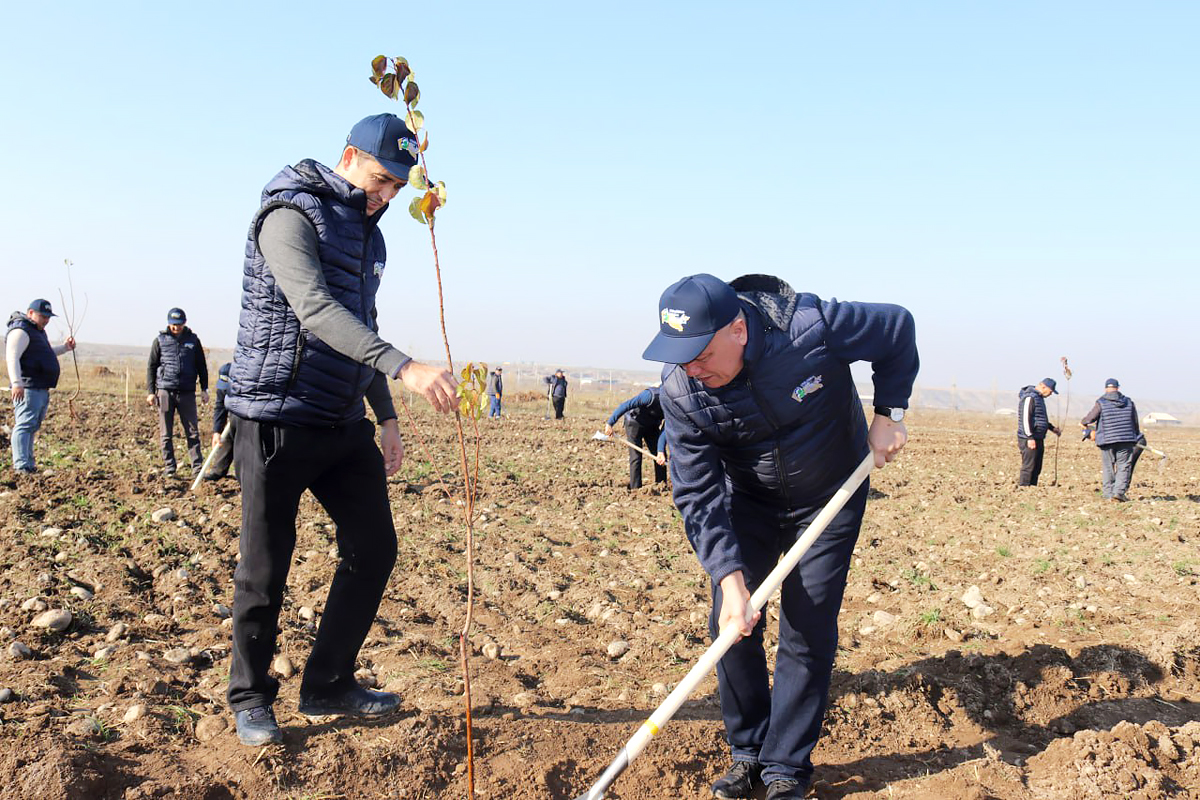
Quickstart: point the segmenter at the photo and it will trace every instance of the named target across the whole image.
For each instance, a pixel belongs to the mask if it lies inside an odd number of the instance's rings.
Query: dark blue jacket
[[[626,400],[615,409],[607,420],[607,424],[614,425],[621,417],[627,415],[641,427],[656,430],[662,426],[664,419],[660,396],[660,387],[651,387]]]
[[[231,362],[226,362],[219,369],[215,387],[215,396],[213,422],[213,433],[223,433],[228,417],[228,413],[225,400],[230,384],[230,378]]]
[[[23,329],[29,337],[29,344],[19,360],[23,384],[26,388],[41,389],[48,389],[56,387],[60,374],[60,364],[44,330],[41,329],[24,314],[14,311],[7,325],[6,333],[18,328]]]
[[[567,380],[565,377],[551,376],[549,379],[550,384],[549,393],[551,397],[560,397],[565,398],[567,395]]]
[[[148,388],[187,392],[194,392],[199,378],[202,390],[207,390],[207,370],[201,342],[191,329],[185,327],[177,337],[167,330],[161,331],[152,346],[148,366],[148,379]]]
[[[333,298],[376,332],[375,298],[386,261],[385,241],[375,225],[384,209],[371,216],[366,215],[366,194],[322,164],[306,159],[280,172],[263,190],[260,209],[252,221],[247,239],[238,336],[226,404],[232,413],[255,421],[314,427],[329,427],[350,424],[366,416],[363,398],[377,371],[336,351],[303,328],[274,279],[258,247],[257,238],[264,215],[277,208],[288,207],[301,211],[315,227],[324,279]]]
[[[867,453],[867,425],[848,365],[864,359],[874,365],[875,404],[905,409],[919,365],[913,319],[907,310],[895,305],[827,302],[811,294],[796,295],[787,284],[768,276],[749,276],[734,282],[746,314],[749,334],[742,371],[727,385],[713,390],[688,377],[682,367],[669,365],[664,369],[661,399],[665,415],[675,502],[685,523],[685,531],[703,567],[714,581],[745,567],[729,514],[730,493],[741,493],[782,509],[810,507],[830,498]]]
[[[1044,440],[1049,429],[1050,425],[1045,405],[1045,400],[1033,384],[1021,389],[1019,393],[1018,418],[1018,425],[1017,434],[1019,438],[1027,439]]]
[[[1132,444],[1138,441],[1141,434],[1136,406],[1131,399],[1119,392],[1106,393],[1098,399],[1093,408],[1083,420],[1084,426],[1098,421],[1095,439],[1095,443],[1099,446],[1118,444]]]
[[[486,393],[491,396],[503,396],[503,387],[502,374],[493,371],[489,374],[486,386]]]

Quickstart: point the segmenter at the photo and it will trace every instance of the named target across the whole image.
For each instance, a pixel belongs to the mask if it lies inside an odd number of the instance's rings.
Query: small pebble
[[[27,659],[32,657],[33,652],[30,647],[19,641],[14,641],[9,644],[8,651],[9,655],[14,659]]]
[[[90,716],[79,719],[67,726],[66,732],[72,735],[87,738],[98,738],[102,733],[102,728],[98,720]]]
[[[123,716],[123,721],[126,723],[131,723],[139,719],[145,715],[147,710],[145,704],[139,703],[131,705]]]
[[[298,609],[298,616],[305,621],[312,621],[315,617],[315,612],[311,607],[303,606]]]
[[[115,642],[125,636],[128,631],[128,625],[122,622],[118,622],[111,627],[105,636],[105,640],[110,643]]]
[[[272,663],[273,670],[283,679],[288,679],[294,676],[295,672],[295,668],[290,658],[285,655],[281,654],[276,656]]]
[[[154,511],[151,516],[152,520],[159,523],[170,521],[176,519],[177,515],[175,511],[167,506]]]
[[[163,659],[172,664],[184,664],[191,660],[192,655],[189,649],[181,647],[169,649],[163,653]]]
[[[11,702],[14,696],[13,691],[9,688],[0,688],[0,703],[4,703]]]
[[[48,527],[41,532],[41,537],[51,538],[60,536],[63,532],[61,528],[55,527]]]
[[[668,688],[665,683],[655,683],[651,688],[652,693],[659,695],[664,695],[668,693]]]
[[[500,657],[501,649],[499,645],[493,642],[487,642],[482,647],[482,652],[487,659],[494,660]]]
[[[119,648],[114,644],[107,644],[97,649],[94,654],[94,658],[98,660],[106,660]]]
[[[610,659],[617,659],[624,655],[629,651],[630,647],[629,642],[622,640],[616,640],[609,643],[606,649],[607,654]]]
[[[83,601],[90,601],[94,595],[89,589],[81,586],[75,586],[70,589],[70,594]]]
[[[22,610],[26,611],[37,612],[45,611],[48,607],[47,603],[40,598],[36,597],[32,597],[24,601],[21,606]]]
[[[195,727],[195,734],[197,739],[202,742],[209,742],[224,732],[228,729],[228,721],[225,714],[214,714],[205,716],[198,720]]]
[[[65,630],[70,626],[73,619],[71,612],[63,609],[51,609],[40,614],[31,622],[34,626],[48,629],[52,631],[59,632]]]
[[[226,618],[231,617],[231,609],[226,605],[219,603],[214,603],[213,611],[216,616],[223,619]]]

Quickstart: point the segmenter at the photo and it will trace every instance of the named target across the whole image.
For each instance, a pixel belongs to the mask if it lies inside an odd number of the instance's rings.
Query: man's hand
[[[732,573],[721,580],[722,603],[718,619],[718,630],[724,630],[727,625],[735,625],[743,637],[749,636],[761,617],[761,612],[755,612],[748,621],[746,615],[749,608],[750,594],[745,583],[741,570]]]
[[[1061,437],[1062,432],[1061,428],[1057,427],[1051,426],[1050,430],[1057,436]]]
[[[606,436],[611,436],[613,432],[613,426],[606,422],[604,426],[604,431],[603,431]]]
[[[894,459],[907,442],[907,433],[906,426],[901,422],[895,422],[886,416],[875,415],[870,426],[868,434],[868,443],[875,457],[875,467],[880,468]]]
[[[146,401],[147,405],[153,407],[158,405],[158,399],[156,393],[151,393],[146,396]]]
[[[13,403],[15,404],[22,401],[25,394],[25,387],[21,384],[15,384],[10,387]]]
[[[1037,446],[1037,441],[1031,438],[1027,440],[1027,448],[1032,450],[1036,450]]]
[[[74,350],[76,346],[76,340],[72,337],[68,337],[65,341],[65,345],[68,351]]]
[[[656,463],[660,466],[664,466],[666,463],[666,457],[664,453],[660,452],[655,457]]]
[[[414,361],[410,361],[400,370],[399,377],[407,388],[424,396],[438,412],[446,413],[457,407],[457,397],[455,391],[458,382],[448,370]]]
[[[212,436],[211,447],[215,449],[220,446],[222,440],[222,436],[220,433],[214,432]]]
[[[209,394],[207,390],[201,390],[201,398],[204,405],[208,404],[210,399]]]
[[[396,419],[385,420],[381,425],[380,444],[385,464],[385,474],[389,477],[396,473],[402,465],[404,454],[404,446],[399,431],[398,424]]]

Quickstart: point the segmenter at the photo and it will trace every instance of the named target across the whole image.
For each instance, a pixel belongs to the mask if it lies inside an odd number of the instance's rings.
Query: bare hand
[[[215,449],[220,446],[222,439],[221,433],[213,432],[211,447]]]
[[[666,464],[666,459],[665,454],[660,452],[655,456],[655,460],[658,465],[662,466]]]
[[[722,591],[722,603],[718,619],[718,629],[723,631],[728,625],[735,625],[743,637],[749,636],[761,617],[761,612],[754,612],[753,616],[747,619],[750,595],[745,583],[742,572],[739,570],[723,578],[720,583]]]
[[[458,382],[448,370],[414,361],[409,361],[400,371],[399,378],[407,388],[424,396],[438,412],[446,413],[457,407],[456,387]]]
[[[1036,440],[1032,439],[1027,439],[1027,448],[1033,450],[1037,450],[1037,444]]]
[[[22,401],[25,394],[25,387],[19,384],[11,386],[12,399],[14,404]]]
[[[901,422],[894,422],[888,417],[880,415],[875,415],[868,431],[868,443],[875,457],[875,468],[882,468],[886,463],[891,462],[905,445],[907,441],[907,433],[906,426]]]
[[[391,419],[381,423],[380,445],[385,464],[385,474],[389,477],[396,473],[402,465],[404,454],[404,446],[399,431],[397,420]]]
[[[604,426],[604,434],[607,436],[611,436],[613,432],[613,426],[607,422]]]
[[[153,407],[158,405],[158,399],[156,393],[151,393],[146,396],[146,401],[147,405]]]
[[[207,390],[201,390],[201,398],[203,404],[208,404],[210,399],[209,394]]]
[[[76,346],[76,340],[72,337],[69,336],[65,341],[65,345],[67,348],[67,350],[74,350]]]

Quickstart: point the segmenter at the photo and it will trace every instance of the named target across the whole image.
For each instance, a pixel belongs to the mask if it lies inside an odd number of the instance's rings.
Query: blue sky
[[[262,186],[283,165],[310,156],[332,164],[351,124],[363,116],[396,108],[365,80],[374,54],[405,55],[422,87],[432,176],[449,184],[449,203],[438,224],[451,343],[457,360],[532,360],[573,365],[652,368],[639,355],[655,331],[660,290],[684,274],[770,272],[822,297],[902,303],[917,316],[925,386],[1014,387],[1059,374],[1058,356],[1071,358],[1075,392],[1101,391],[1104,378],[1117,375],[1132,396],[1198,401],[1196,298],[1200,297],[1199,5],[1181,2],[651,3],[438,3],[334,8],[327,3],[21,4],[6,11],[0,38],[0,141],[7,156],[8,191],[1,196],[3,293],[12,309],[67,288],[63,257],[73,259],[76,296],[89,295],[82,341],[148,344],[171,306],[183,306],[206,345],[231,347],[235,336],[244,236]],[[390,261],[379,303],[383,336],[421,359],[440,358],[435,286],[426,233],[406,214],[407,193],[384,218]]]

